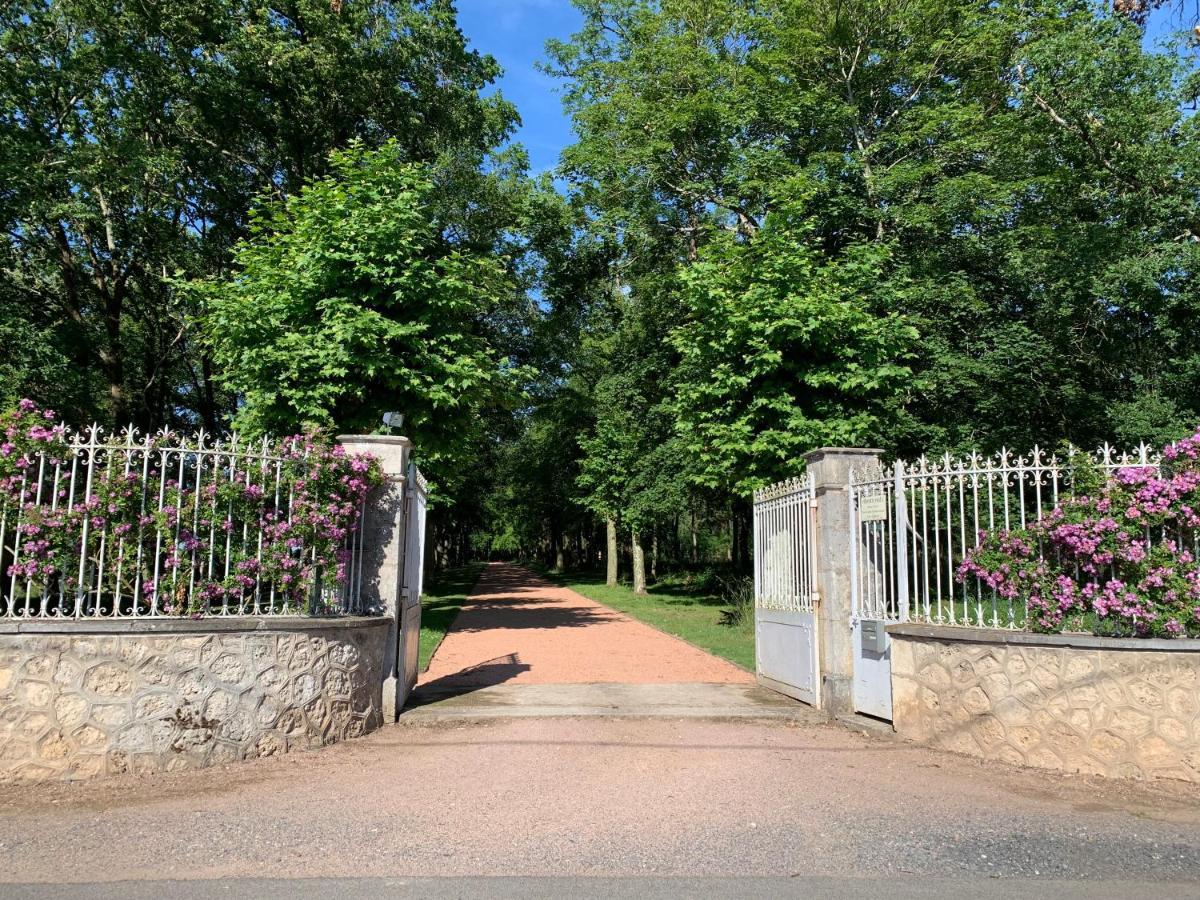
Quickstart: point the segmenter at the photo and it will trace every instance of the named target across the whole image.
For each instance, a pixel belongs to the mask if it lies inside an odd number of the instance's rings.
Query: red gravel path
[[[750,683],[754,676],[733,665],[570,590],[552,584],[517,566],[494,562],[488,566],[420,680],[421,693],[453,693],[501,683],[674,683],[693,682]]]

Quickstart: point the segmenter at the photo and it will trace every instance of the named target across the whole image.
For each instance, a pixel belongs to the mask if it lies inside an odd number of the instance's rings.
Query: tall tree
[[[704,257],[704,245],[727,233],[727,254],[740,254],[777,210],[812,224],[798,250],[819,266],[882,266],[868,279],[871,316],[900,315],[919,332],[912,378],[891,380],[906,415],[859,437],[905,453],[947,447],[1033,444],[1068,437],[1083,443],[1134,432],[1153,413],[1169,431],[1200,411],[1189,385],[1194,378],[1198,345],[1190,322],[1196,310],[1196,122],[1180,108],[1195,92],[1195,74],[1178,56],[1146,50],[1138,26],[1086,1],[1056,0],[986,4],[924,0],[840,0],[833,2],[718,0],[583,0],[584,28],[568,43],[551,46],[579,139],[563,157],[598,225],[621,234],[625,255],[687,270]],[[798,367],[790,378],[798,404],[806,392]],[[800,440],[782,466],[799,466]],[[740,372],[746,357],[722,358]]]
[[[14,348],[26,361],[9,371],[5,392],[39,391],[37,360],[52,355],[67,360],[89,386],[67,395],[70,415],[149,424],[198,415],[213,425],[230,405],[214,388],[211,366],[189,325],[195,311],[172,286],[174,275],[196,276],[227,271],[231,246],[246,230],[248,209],[263,189],[284,197],[327,171],[329,152],[357,138],[372,146],[394,138],[407,161],[438,162],[444,172],[470,175],[510,131],[516,114],[502,98],[479,93],[499,72],[494,60],[466,49],[450,0],[267,0],[181,0],[167,4],[113,4],[90,0],[13,0],[0,10],[0,223],[0,265],[21,327],[41,332],[36,342]]]
[[[285,431],[302,422],[368,432],[378,427],[384,412],[397,409],[406,415],[406,429],[439,479],[450,480],[471,463],[464,455],[478,429],[482,410],[503,404],[514,375],[493,341],[486,319],[513,295],[514,288],[503,265],[491,255],[445,240],[448,225],[437,216],[433,183],[427,168],[404,162],[404,149],[391,142],[376,151],[355,147],[332,154],[333,173],[311,181],[290,199],[269,202],[254,218],[249,237],[237,247],[235,276],[194,285],[206,312],[205,327],[222,380],[242,399],[236,422],[243,430],[256,433]]]

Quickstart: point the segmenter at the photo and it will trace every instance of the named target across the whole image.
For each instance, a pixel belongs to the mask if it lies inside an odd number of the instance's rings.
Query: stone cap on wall
[[[412,442],[407,436],[393,435],[371,435],[345,434],[336,436],[336,440],[342,443],[383,444],[390,444],[408,446],[412,446]]]
[[[802,455],[810,462],[829,456],[854,455],[882,455],[885,451],[878,448],[829,447],[819,447]]]
[[[274,616],[268,617],[230,616],[194,619],[190,618],[163,618],[89,619],[34,619],[19,621],[0,621],[0,634],[80,635],[85,634],[177,634],[247,632],[282,632],[340,630],[389,626],[389,619],[384,616],[350,616],[340,617]]]
[[[1024,645],[1120,651],[1159,651],[1200,653],[1200,639],[1114,638],[1081,633],[1045,634],[1004,629],[995,629],[915,623],[897,623],[885,627],[890,636],[929,640],[1002,645]]]

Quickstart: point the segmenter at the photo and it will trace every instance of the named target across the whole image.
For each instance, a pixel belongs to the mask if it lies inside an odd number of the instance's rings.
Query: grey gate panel
[[[818,622],[814,572],[813,482],[810,476],[778,483],[755,493],[754,509],[756,673],[759,681],[769,687],[815,706],[820,707]]]

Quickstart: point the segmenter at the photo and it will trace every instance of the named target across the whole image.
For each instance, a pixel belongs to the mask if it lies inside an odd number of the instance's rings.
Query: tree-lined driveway
[[[505,563],[491,563],[484,569],[481,578],[419,681],[418,700],[501,685],[531,685],[608,683],[637,684],[753,684],[753,675],[738,667],[568,589],[557,586],[523,568]]]

